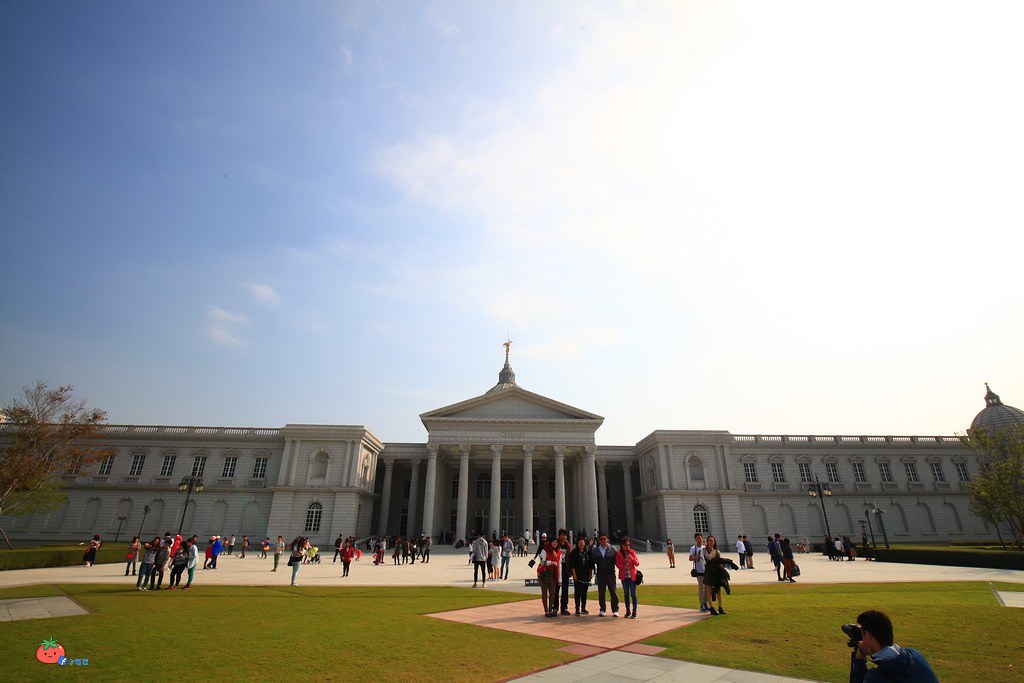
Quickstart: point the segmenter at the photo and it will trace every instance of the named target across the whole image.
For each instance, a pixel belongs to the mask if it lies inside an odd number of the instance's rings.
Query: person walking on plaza
[[[212,570],[216,570],[219,556],[222,552],[224,548],[223,543],[219,535],[214,537],[214,540],[211,546],[211,552],[212,560],[209,568]]]
[[[783,538],[780,543],[781,555],[782,561],[784,568],[783,575],[780,580],[794,582],[793,573],[793,569],[795,562],[791,543],[788,538]]]
[[[194,535],[189,538],[187,567],[188,575],[187,582],[183,589],[190,589],[194,579],[195,571],[198,561],[198,549],[197,545],[198,541],[198,536]]]
[[[291,586],[297,586],[296,580],[300,568],[309,551],[311,544],[306,538],[300,536],[293,540],[291,547],[291,555],[288,563],[292,566]]]
[[[129,576],[129,570],[131,571],[131,575],[136,575],[136,571],[139,549],[140,551],[140,540],[138,536],[135,536],[129,546],[127,550],[125,558],[127,563],[125,570],[125,576]]]
[[[231,534],[228,541],[227,550],[227,556],[233,556],[234,549],[236,544],[236,538],[235,534]]]
[[[753,557],[753,545],[748,539],[746,535],[743,535],[742,538],[744,545],[744,550],[746,558],[746,563],[747,569],[754,570]]]
[[[671,539],[666,539],[666,552],[668,557],[669,563],[669,568],[675,568],[675,557],[674,546]]]
[[[425,534],[422,545],[423,551],[422,563],[429,563],[430,559],[430,551],[432,544],[432,540],[430,536],[426,535]]]
[[[261,548],[260,559],[267,559],[267,554],[270,549],[271,542],[268,535],[261,543]]]
[[[90,567],[95,563],[98,551],[102,544],[101,537],[99,534],[95,534],[92,540],[90,540],[87,550],[83,556],[83,560],[86,567]]]
[[[349,575],[350,565],[355,554],[355,548],[349,543],[345,543],[341,549],[340,555],[343,566],[343,572],[342,577],[346,577]]]
[[[595,569],[595,578],[598,588],[599,610],[599,617],[604,617],[606,613],[606,591],[610,593],[611,607],[611,613],[613,617],[618,617],[618,600],[615,575],[616,569],[615,559],[616,551],[609,545],[607,533],[600,533],[597,545],[590,551],[592,563]]]
[[[137,589],[140,591],[148,590],[152,575],[160,542],[159,537],[155,537],[151,542],[144,545],[144,552],[138,575],[137,584]]]
[[[334,556],[332,560],[332,564],[337,562],[340,557],[344,542],[343,536],[340,532],[334,543],[335,548],[335,552]]]
[[[636,589],[638,577],[638,568],[640,564],[636,554],[631,547],[631,543],[629,537],[623,537],[621,541],[620,549],[615,558],[616,565],[623,588],[625,607],[625,618],[635,619],[637,614],[637,598]],[[632,610],[629,608],[632,603]]]
[[[568,608],[569,600],[569,591],[571,584],[571,573],[567,563],[569,554],[572,549],[569,539],[569,535],[567,530],[561,529],[558,536],[558,549],[560,552],[560,565],[559,580],[561,593],[560,596],[561,614],[568,616],[570,613]]]
[[[729,577],[726,566],[739,570],[738,566],[720,553],[717,547],[717,539],[712,535],[708,535],[704,549],[705,569],[705,587],[709,611],[712,616],[724,615],[722,592],[730,592],[729,585]],[[718,610],[714,608],[714,603],[717,598]]]
[[[770,557],[776,569],[778,581],[784,581],[782,574],[783,561],[781,549],[780,535],[775,533],[775,537],[768,537],[766,547]]]
[[[560,568],[560,557],[561,553],[555,542],[546,542],[537,555],[537,571],[541,592],[542,603],[546,617],[551,618],[558,616],[558,584]]]
[[[272,572],[276,572],[278,568],[280,559],[286,546],[283,540],[283,537],[279,535],[274,546],[274,555]]]
[[[487,561],[489,554],[488,542],[485,536],[481,533],[473,542],[471,546],[471,555],[474,568],[474,578],[473,587],[477,587],[478,577],[484,587],[486,586],[487,574]]]
[[[501,543],[501,562],[499,570],[499,578],[503,580],[507,580],[510,566],[510,563],[514,547],[512,542],[509,538],[507,534],[504,534]]]
[[[739,569],[742,570],[746,568],[746,557],[745,546],[742,539],[742,535],[738,535],[734,546],[738,556]]]
[[[693,568],[690,574],[696,579],[698,590],[698,595],[701,613],[708,611],[708,603],[705,591],[704,580],[705,575],[704,544],[703,534],[697,533],[694,536],[694,544],[690,547],[689,554],[689,559],[693,564]]]
[[[181,582],[181,577],[187,567],[188,558],[187,545],[187,541],[183,544],[178,546],[177,551],[171,556],[171,567],[169,579],[169,590],[176,590]]]
[[[574,589],[575,615],[577,616],[590,614],[586,608],[587,596],[592,579],[593,565],[587,547],[587,540],[581,536],[577,541],[576,545],[571,552],[567,563],[569,567]]]
[[[245,558],[246,552],[250,547],[250,542],[247,535],[243,535],[241,547],[241,558]]]

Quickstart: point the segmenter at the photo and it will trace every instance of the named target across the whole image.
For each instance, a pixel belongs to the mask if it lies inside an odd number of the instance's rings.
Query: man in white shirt
[[[742,539],[742,535],[738,535],[735,544],[735,548],[739,558],[738,562],[740,571],[746,569],[746,561],[745,546]]]
[[[705,563],[703,551],[704,541],[702,534],[696,533],[694,536],[694,544],[690,547],[689,557],[690,561],[694,563],[694,570],[696,574],[696,578],[701,612],[707,612],[706,595],[704,588],[704,581]]]

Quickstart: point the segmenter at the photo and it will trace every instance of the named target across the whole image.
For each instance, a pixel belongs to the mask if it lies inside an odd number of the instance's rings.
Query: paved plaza
[[[694,609],[645,606],[641,587],[639,619],[597,617],[597,599],[592,593],[589,616],[544,619],[538,599],[505,604],[498,619],[492,608],[475,608],[427,615],[435,618],[549,638],[571,643],[565,650],[580,657],[574,662],[531,674],[525,680],[600,681],[650,680],[665,681],[775,682],[797,680],[752,672],[732,670],[653,656],[661,650],[638,642],[663,632],[690,625],[708,617]],[[349,577],[343,579],[341,563],[332,563],[333,552],[324,554],[322,563],[300,567],[297,582],[299,586],[448,586],[480,591],[504,591],[539,597],[539,588],[524,583],[536,573],[526,565],[530,557],[513,559],[508,581],[488,581],[484,588],[472,588],[473,578],[467,552],[435,547],[429,563],[374,566],[368,555],[352,565]],[[1024,571],[869,562],[832,562],[818,554],[803,554],[796,558],[802,569],[800,583],[854,583],[908,581],[986,581],[1024,584]],[[277,572],[270,572],[274,562],[251,552],[246,558],[221,556],[217,570],[197,569],[193,589],[201,590],[204,585],[231,585],[288,586],[292,575],[283,558]],[[0,588],[39,584],[97,583],[121,584],[134,589],[135,577],[124,577],[124,564],[86,566],[0,571]],[[78,604],[64,597],[0,600],[0,620],[87,614]],[[663,554],[639,553],[646,585],[680,585],[681,596],[691,595],[697,608],[696,590],[684,557],[672,570]],[[755,555],[755,570],[732,571],[732,589],[742,591],[743,585],[773,585],[778,583],[773,566],[764,554]],[[1024,594],[1002,591],[993,595],[994,601],[1007,607],[1024,607]]]

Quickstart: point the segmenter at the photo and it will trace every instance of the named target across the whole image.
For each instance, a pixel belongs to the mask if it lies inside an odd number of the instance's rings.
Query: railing
[[[170,485],[171,481],[171,477],[155,477],[153,480],[153,484],[156,486],[163,486]]]
[[[745,491],[750,492],[762,492],[763,488],[761,483],[749,482],[745,482]]]
[[[791,484],[784,482],[775,482],[773,485],[773,489],[776,491],[791,491]]]
[[[631,544],[634,550],[638,550],[644,552],[649,552],[651,548],[651,541],[647,539],[637,538],[631,538]]]
[[[899,488],[899,484],[895,482],[882,482],[881,487],[882,485],[882,490],[895,490]]]
[[[859,491],[873,490],[873,485],[869,482],[855,482],[855,490]]]
[[[922,482],[908,482],[908,490],[921,490],[925,489],[925,484]]]
[[[137,484],[141,481],[139,476],[127,476],[122,478],[122,484]]]
[[[123,435],[128,434],[158,434],[176,436],[221,436],[244,437],[279,437],[282,430],[275,428],[180,426],[128,425],[102,425],[97,429],[99,433]],[[0,432],[15,425],[7,424],[0,424]]]
[[[234,478],[219,478],[214,481],[216,481],[216,486],[221,487],[234,487]]]
[[[864,435],[858,436],[848,435],[762,435],[740,434],[732,437],[734,443],[778,443],[815,444],[886,443],[892,445],[962,445],[959,437],[953,436],[872,436]]]
[[[935,481],[935,490],[950,490],[951,486],[949,482],[939,481]]]
[[[266,478],[259,478],[257,479],[248,479],[246,485],[250,488],[266,488]]]

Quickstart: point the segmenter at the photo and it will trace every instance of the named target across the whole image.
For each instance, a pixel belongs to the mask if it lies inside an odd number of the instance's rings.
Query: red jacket
[[[625,557],[621,549],[616,553],[615,560],[620,580],[626,578],[628,571],[628,577],[635,582],[636,578],[637,568],[640,564],[636,553],[630,548],[627,555]]]

